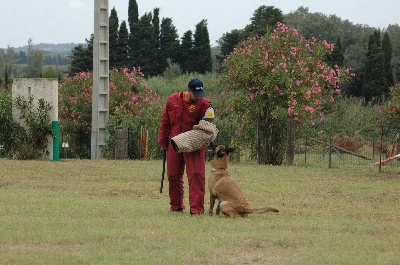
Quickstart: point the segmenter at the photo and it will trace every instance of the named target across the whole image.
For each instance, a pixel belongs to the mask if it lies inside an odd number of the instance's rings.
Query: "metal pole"
[[[59,161],[60,157],[59,159],[59,125],[58,121],[52,121],[52,125],[54,133],[53,140],[53,161]]]

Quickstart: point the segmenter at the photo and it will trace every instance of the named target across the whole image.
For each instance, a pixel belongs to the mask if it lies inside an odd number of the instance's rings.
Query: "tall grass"
[[[211,101],[216,108],[226,108],[227,106],[223,102],[221,96],[222,87],[220,86],[218,74],[214,73],[208,73],[206,74],[183,74],[169,80],[163,77],[152,77],[146,80],[150,87],[156,92],[160,95],[162,101],[165,101],[169,95],[175,92],[185,91],[188,89],[188,85],[189,81],[193,78],[198,78],[203,82],[207,98]]]
[[[319,167],[282,167],[248,164],[232,164],[230,170],[253,207],[272,206],[278,208],[280,212],[232,219],[221,216],[190,216],[188,209],[181,213],[169,212],[166,180],[163,194],[159,193],[162,166],[160,161],[118,161],[64,160],[57,162],[0,160],[0,264],[7,264],[400,264],[398,249],[400,242],[400,182],[398,169],[388,168],[384,173],[376,174],[367,166],[326,169]],[[208,208],[208,196],[206,192],[206,208]],[[188,208],[187,194],[184,200]],[[211,169],[207,163],[207,173]]]

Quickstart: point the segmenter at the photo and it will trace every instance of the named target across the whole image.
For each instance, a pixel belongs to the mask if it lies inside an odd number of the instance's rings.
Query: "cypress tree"
[[[140,19],[137,25],[137,32],[135,36],[138,45],[133,52],[134,57],[134,61],[136,65],[141,67],[142,72],[147,75],[156,75],[157,72],[153,64],[157,57],[157,52],[156,46],[157,40],[155,39],[154,28],[152,24],[152,13],[150,12],[144,14]]]
[[[122,21],[120,27],[118,35],[118,45],[117,49],[118,59],[117,66],[120,68],[128,67],[129,68],[131,67],[129,55],[129,33],[127,27],[126,21]]]
[[[153,75],[158,75],[162,73],[164,69],[160,61],[161,60],[160,43],[160,25],[159,12],[159,8],[155,8],[153,11],[152,25],[153,27],[155,46],[154,45],[155,52],[152,65],[153,71],[152,69]]]
[[[195,61],[193,54],[193,44],[192,31],[188,30],[190,31],[185,32],[182,38],[181,39],[181,44],[179,50],[179,55],[178,64],[180,65],[182,72],[187,73],[193,72],[193,65],[195,64],[194,59]]]
[[[340,37],[338,37],[334,46],[334,47],[333,51],[328,60],[328,64],[332,67],[335,65],[340,66],[338,67],[343,67],[344,63],[344,53],[343,51]]]
[[[365,77],[363,85],[363,95],[367,103],[374,100],[374,103],[378,103],[382,98],[390,90],[386,86],[386,74],[384,64],[384,54],[381,46],[380,35],[380,31],[374,31],[370,36],[368,46],[367,57],[365,65]]]
[[[359,69],[355,69],[354,72],[355,75],[345,87],[342,91],[343,94],[349,97],[355,97],[362,98],[364,97],[363,86],[364,81],[365,77],[365,68],[361,68]]]
[[[391,64],[392,60],[392,47],[388,32],[385,32],[385,33],[382,40],[382,48],[384,55],[384,64],[386,75],[386,81],[387,81],[386,85],[387,87],[391,87],[394,84],[392,66]]]
[[[193,71],[202,74],[212,71],[212,66],[211,51],[209,35],[207,27],[207,20],[203,19],[203,20],[199,22],[196,26],[196,30],[194,35],[193,50],[194,59],[193,66]]]
[[[156,43],[155,48],[157,48],[157,50],[160,46],[159,42],[160,28],[159,10],[159,8],[155,8],[153,11],[152,26],[153,24],[154,32],[154,38],[156,39]]]
[[[134,24],[137,23],[138,23],[139,19],[138,6],[136,0],[129,0],[128,9],[128,18],[129,28],[132,35],[134,32]]]
[[[180,46],[178,37],[177,30],[173,24],[171,18],[163,18],[161,23],[160,38],[160,53],[161,51],[160,66],[164,71],[168,66],[167,58],[171,59],[171,63],[178,63],[179,65],[178,54]]]
[[[130,60],[132,65],[138,65],[138,63],[136,59],[136,54],[135,49],[139,46],[138,42],[139,42],[137,35],[137,30],[139,19],[138,6],[136,0],[129,0],[128,9],[128,21],[130,33],[129,38],[129,48]]]
[[[115,9],[116,8],[112,8],[109,19],[109,66],[112,67],[117,67],[117,65],[118,61],[119,61],[117,48],[118,44],[118,35],[119,21],[117,13]]]

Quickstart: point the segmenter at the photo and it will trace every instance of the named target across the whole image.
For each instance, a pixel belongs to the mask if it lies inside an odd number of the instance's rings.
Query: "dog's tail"
[[[263,208],[257,209],[253,209],[253,214],[262,214],[268,212],[280,212],[276,209],[271,207],[265,207]]]

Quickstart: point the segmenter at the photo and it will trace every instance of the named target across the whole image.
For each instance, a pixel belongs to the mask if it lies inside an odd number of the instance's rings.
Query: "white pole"
[[[93,51],[93,81],[92,104],[92,121],[91,144],[91,159],[97,159],[101,158],[101,151],[103,146],[104,146],[107,133],[106,127],[109,115],[109,10],[108,0],[95,0],[94,5],[94,28]]]

